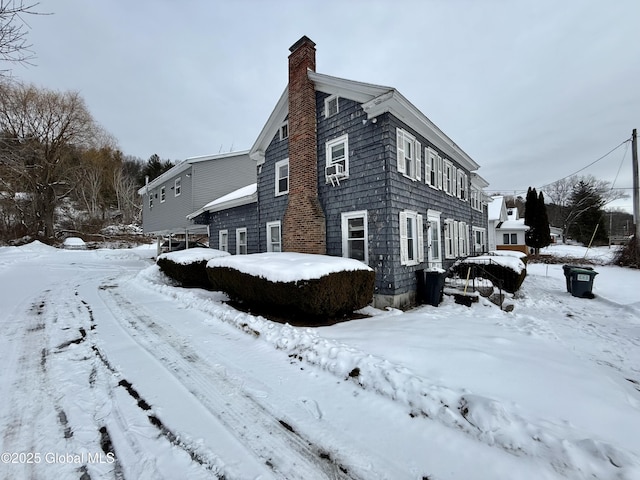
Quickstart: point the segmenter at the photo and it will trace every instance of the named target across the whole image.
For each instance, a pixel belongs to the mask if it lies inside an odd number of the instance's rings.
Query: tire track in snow
[[[274,472],[277,476],[290,479],[328,478],[335,479],[350,479],[359,477],[334,459],[335,455],[305,438],[283,419],[278,418],[228,376],[224,367],[210,365],[194,350],[153,320],[142,308],[130,302],[114,288],[100,290],[102,294],[112,298],[105,302],[134,340],[154,357],[183,384],[200,403]]]

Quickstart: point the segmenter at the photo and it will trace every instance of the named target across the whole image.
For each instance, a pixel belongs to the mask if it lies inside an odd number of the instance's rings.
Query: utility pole
[[[640,193],[638,161],[637,132],[637,129],[633,129],[632,136],[632,157],[633,179],[633,211],[635,227],[635,238],[637,249],[640,250]]]

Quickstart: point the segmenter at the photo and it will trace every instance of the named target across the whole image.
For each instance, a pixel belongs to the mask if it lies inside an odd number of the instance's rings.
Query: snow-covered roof
[[[238,189],[214,200],[187,216],[188,219],[193,219],[205,211],[212,212],[219,211],[256,202],[257,200],[257,183],[254,183]]]
[[[529,230],[529,226],[524,224],[524,219],[520,219],[518,220],[508,220],[500,223],[496,226],[496,230],[517,230],[524,231]]]
[[[333,94],[359,102],[367,115],[367,119],[372,119],[384,113],[391,113],[428,139],[444,153],[470,171],[478,170],[479,165],[417,108],[393,87],[370,84],[327,75],[308,70],[309,79],[313,82],[316,90],[324,93]],[[284,121],[288,114],[288,88],[285,89],[250,151],[250,157],[260,164],[264,161],[265,152],[277,130]]]
[[[495,220],[499,221],[503,221],[507,219],[506,212],[505,201],[503,196],[495,196],[491,197],[493,201],[488,204],[488,220],[490,221]]]

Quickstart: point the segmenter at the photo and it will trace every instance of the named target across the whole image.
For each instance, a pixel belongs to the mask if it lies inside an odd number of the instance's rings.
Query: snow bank
[[[357,260],[339,257],[288,252],[270,252],[247,255],[237,255],[212,259],[207,264],[207,268],[220,267],[229,267],[244,273],[261,277],[273,282],[293,282],[304,280],[318,279],[333,272],[362,270],[373,271],[370,267]]]
[[[451,305],[434,313],[438,319],[442,310],[452,334],[446,336],[456,347],[446,347],[439,353],[437,342],[425,351],[425,338],[420,336],[421,328],[408,330],[397,322],[406,317],[421,325],[430,324],[425,310],[407,314],[394,310],[367,321],[366,333],[354,322],[318,329],[296,327],[275,323],[260,317],[240,312],[220,302],[220,295],[214,296],[173,288],[166,284],[154,265],[137,276],[146,286],[167,295],[188,306],[209,313],[214,321],[220,320],[252,335],[301,362],[315,366],[366,389],[405,405],[410,415],[426,417],[463,432],[487,445],[499,447],[514,454],[543,460],[563,475],[572,478],[628,479],[640,477],[640,459],[634,452],[635,448],[623,442],[608,441],[584,429],[588,424],[574,425],[554,413],[543,414],[491,396],[466,391],[467,385],[453,386],[412,367],[424,356],[435,356],[429,370],[440,364],[450,363],[446,356],[449,352],[463,354],[466,360],[451,360],[453,371],[464,372],[476,364],[485,365],[477,359],[486,359],[488,368],[475,375],[478,380],[522,390],[521,381],[539,382],[550,376],[551,383],[562,378],[559,374],[551,375],[553,368],[563,364],[560,372],[584,369],[583,362],[553,343],[545,348],[546,340],[530,337],[532,354],[525,350],[524,374],[518,373],[520,332],[514,332],[513,337],[478,338],[478,330],[461,335],[469,325],[460,318],[450,319],[457,306]],[[343,329],[357,329],[359,339],[365,339],[365,345],[377,347],[382,354],[378,354],[375,349],[358,347],[356,343],[329,338],[326,334]],[[600,405],[601,397],[592,395],[571,403],[571,411],[581,404]],[[562,359],[543,375],[547,362],[542,361],[542,368],[534,360],[544,360],[550,353]],[[533,398],[544,398],[554,405],[552,390],[533,390]],[[411,345],[403,342],[401,332],[420,344],[422,348],[411,353]],[[520,375],[512,384],[498,377],[512,370]],[[612,418],[614,408],[600,411],[590,410],[591,417],[605,414]],[[459,307],[455,312],[473,316],[478,310]],[[503,322],[503,313],[496,310],[493,314],[499,317],[488,323]],[[396,352],[408,361],[396,361],[390,352]],[[504,355],[494,348],[502,345],[509,347]],[[477,330],[487,320],[477,319]],[[484,340],[492,342],[493,347],[481,344]],[[615,435],[611,438],[623,439],[624,435]],[[386,328],[377,332],[382,323]]]

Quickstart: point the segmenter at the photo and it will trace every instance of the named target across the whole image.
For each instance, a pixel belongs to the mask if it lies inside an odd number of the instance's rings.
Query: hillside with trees
[[[154,154],[145,164],[141,159],[123,154],[117,147],[115,141],[93,118],[81,96],[76,92],[60,92],[4,79],[0,84],[0,240],[7,241],[27,236],[52,242],[69,231],[85,234],[95,233],[111,222],[126,224],[141,222],[141,206],[136,190],[144,184],[146,175],[153,179],[174,165]]]

